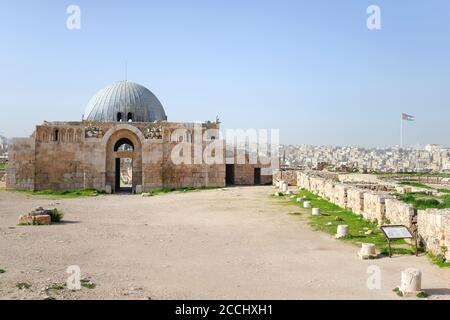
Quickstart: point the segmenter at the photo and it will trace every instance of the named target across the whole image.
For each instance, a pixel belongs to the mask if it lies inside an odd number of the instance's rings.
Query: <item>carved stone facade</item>
[[[87,188],[115,192],[119,191],[117,182],[118,174],[117,160],[123,158],[132,159],[132,192],[147,192],[161,187],[171,188],[217,186],[226,186],[226,166],[224,162],[214,163],[202,161],[204,154],[212,149],[214,154],[225,156],[225,144],[218,138],[219,124],[211,122],[200,124],[160,121],[152,123],[124,122],[101,122],[84,121],[80,122],[47,122],[37,126],[33,135],[29,138],[13,139],[10,148],[6,182],[8,189],[39,190],[70,190]],[[234,177],[237,184],[263,184],[272,179],[271,175],[263,177],[259,180],[254,177],[257,171],[258,165],[241,164],[235,166]],[[177,163],[172,156],[179,153],[178,148],[184,143],[189,143],[188,151],[193,151],[182,157],[185,161]],[[133,146],[132,151],[117,150],[117,144],[124,141]],[[200,144],[191,144],[195,139],[200,139]]]

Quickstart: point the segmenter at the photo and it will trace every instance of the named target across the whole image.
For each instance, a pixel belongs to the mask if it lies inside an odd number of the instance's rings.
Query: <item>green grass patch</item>
[[[424,299],[429,297],[429,294],[424,291],[420,291],[422,292],[417,293],[416,297],[420,299]]]
[[[100,191],[93,189],[78,189],[74,190],[67,190],[63,191],[47,190],[38,191],[16,190],[9,190],[12,192],[18,192],[23,193],[28,195],[39,196],[46,196],[57,199],[62,198],[69,198],[90,197],[97,196],[105,194],[105,191]]]
[[[426,192],[411,192],[399,196],[399,199],[402,201],[412,205],[416,208],[420,210],[433,208],[437,209],[441,209],[450,208],[450,193],[442,196],[437,196],[431,195]]]
[[[205,190],[209,190],[220,189],[224,187],[216,186],[203,186],[197,188],[193,187],[173,188],[161,188],[155,189],[149,192],[149,195],[153,196],[177,192],[183,193],[200,191]]]
[[[340,240],[348,242],[357,245],[364,243],[374,243],[381,255],[388,255],[388,246],[387,241],[376,223],[372,223],[365,220],[360,216],[331,203],[324,199],[306,190],[302,190],[292,199],[284,197],[285,200],[289,200],[289,205],[294,205],[298,207],[300,204],[296,202],[296,198],[303,197],[306,201],[310,201],[313,208],[321,208],[321,215],[317,216],[308,215],[308,221],[314,230],[325,232],[331,235],[336,235],[338,225],[349,225],[349,236]],[[391,244],[393,254],[414,254],[415,250],[403,240],[401,239],[392,241]]]
[[[450,261],[447,261],[444,255],[445,254],[442,254],[436,255],[430,252],[429,251],[428,256],[429,258],[432,263],[440,268],[450,268]]]
[[[425,184],[417,182],[402,182],[398,184],[404,186],[409,186],[419,188],[429,189],[433,189],[433,188]]]
[[[16,288],[20,289],[21,290],[30,289],[31,287],[32,286],[28,283],[24,282],[20,282],[16,284]]]
[[[443,193],[449,193],[450,195],[450,189],[444,189],[440,188],[442,189],[437,189],[438,192]]]
[[[97,285],[90,280],[88,279],[81,279],[80,282],[82,287],[89,289],[94,289],[96,286]]]
[[[0,162],[0,170],[6,169],[6,163],[4,162]]]
[[[395,292],[398,296],[403,297],[404,296],[400,289],[401,288],[396,287],[398,288],[396,288],[392,291]]]
[[[46,289],[51,290],[59,290],[57,291],[65,289],[66,285],[62,283],[54,283],[51,285]]]

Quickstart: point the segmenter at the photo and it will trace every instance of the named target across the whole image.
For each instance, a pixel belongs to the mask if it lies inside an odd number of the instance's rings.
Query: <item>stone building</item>
[[[230,165],[222,161],[212,162],[203,160],[206,154],[212,157],[225,158],[225,144],[219,137],[220,124],[218,120],[201,123],[183,123],[169,122],[163,107],[157,97],[145,87],[128,81],[121,81],[106,87],[98,92],[88,103],[84,119],[78,122],[46,122],[37,126],[31,137],[12,139],[9,148],[9,162],[6,181],[7,189],[38,190],[68,190],[89,188],[111,192],[123,191],[121,173],[132,172],[130,191],[140,193],[163,187],[172,188],[185,187],[224,186],[227,181],[231,184],[260,184],[271,182],[270,174],[262,175],[261,166],[248,164]],[[124,162],[132,166],[127,170],[123,169]],[[178,158],[182,158],[181,164]]]

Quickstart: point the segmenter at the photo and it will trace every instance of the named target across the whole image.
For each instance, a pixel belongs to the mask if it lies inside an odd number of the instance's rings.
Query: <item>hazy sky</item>
[[[281,143],[377,146],[391,146],[399,143],[400,114],[404,112],[417,116],[417,122],[407,124],[406,144],[427,143],[450,144],[450,0],[416,1],[412,0],[378,1],[353,0],[265,1],[258,0],[160,1],[79,1],[0,0],[0,112],[0,133],[9,137],[29,135],[42,120],[79,120],[89,99],[104,86],[124,78],[124,64],[128,60],[128,80],[142,84],[152,90],[161,101],[171,121],[213,120],[219,114],[225,128],[280,128]],[[381,7],[382,27],[381,31],[369,31],[366,26],[367,8],[371,3]],[[81,7],[81,30],[71,31],[66,28],[66,9],[71,3]]]

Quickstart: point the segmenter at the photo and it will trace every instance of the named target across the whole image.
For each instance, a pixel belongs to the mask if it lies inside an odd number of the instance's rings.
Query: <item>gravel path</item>
[[[288,215],[297,208],[278,204],[269,194],[274,192],[273,187],[245,187],[187,193],[176,193],[146,198],[132,195],[115,195],[87,198],[55,200],[4,191],[0,191],[0,269],[7,271],[0,275],[0,299],[42,299],[49,295],[59,299],[370,299],[399,299],[392,291],[399,284],[401,271],[409,267],[417,267],[423,271],[423,287],[433,295],[429,299],[450,299],[450,270],[437,268],[429,263],[426,257],[403,256],[372,261],[360,261],[356,254],[359,248],[335,240],[326,234],[312,231],[302,216]],[[19,215],[30,211],[37,206],[55,206],[65,211],[65,223],[51,226],[23,227],[15,226]],[[73,292],[65,289],[46,292],[42,289],[54,283],[65,283],[68,276],[66,269],[73,264],[79,266],[83,276],[96,284],[96,288]],[[371,265],[378,267],[381,273],[381,290],[370,290],[366,285]],[[31,289],[20,290],[15,287],[18,282],[30,283]]]

